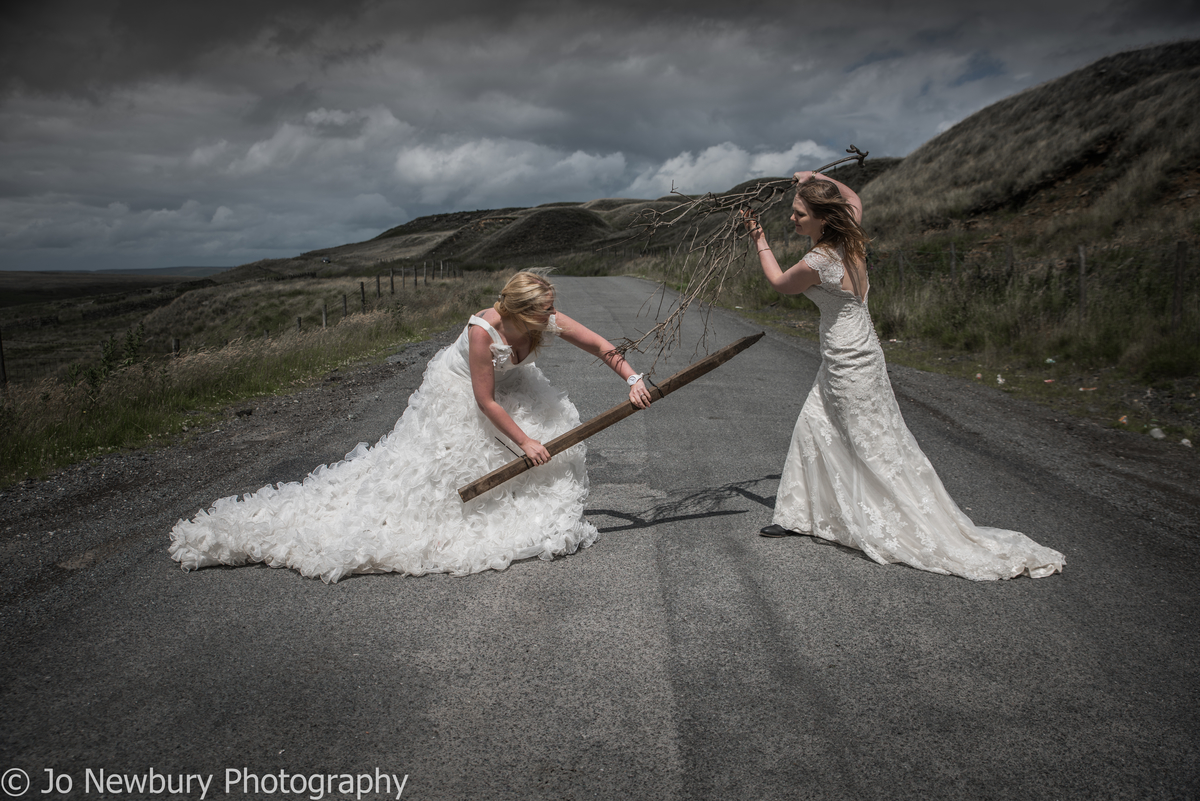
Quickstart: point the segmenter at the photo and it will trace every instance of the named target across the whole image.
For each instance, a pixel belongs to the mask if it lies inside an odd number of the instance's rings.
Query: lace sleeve
[[[817,271],[823,285],[833,285],[840,288],[844,270],[841,259],[822,248],[810,250],[803,259],[810,268]]]

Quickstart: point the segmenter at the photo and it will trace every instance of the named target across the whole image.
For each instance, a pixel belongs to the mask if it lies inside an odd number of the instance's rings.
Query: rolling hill
[[[931,232],[989,224],[1029,243],[1060,251],[1082,241],[1102,241],[1121,236],[1137,239],[1158,234],[1195,237],[1200,164],[1200,41],[1186,41],[1120,53],[991,105],[920,146],[895,169],[871,182],[863,192],[870,234],[881,244],[899,244],[919,239]],[[1017,221],[1005,226],[1005,215]]]

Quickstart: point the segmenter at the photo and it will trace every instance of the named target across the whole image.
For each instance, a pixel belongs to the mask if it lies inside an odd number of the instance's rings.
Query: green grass
[[[436,282],[405,295],[400,302],[379,301],[377,308],[351,315],[322,330],[318,324],[297,332],[294,325],[271,337],[241,337],[224,344],[222,339],[237,315],[211,314],[212,330],[194,332],[195,339],[222,340],[222,344],[187,348],[178,356],[125,354],[126,365],[112,369],[117,357],[101,371],[94,362],[77,362],[76,377],[91,370],[99,378],[91,382],[52,375],[31,383],[9,384],[0,395],[0,425],[6,433],[0,443],[0,485],[35,476],[111,451],[165,441],[245,398],[290,391],[337,368],[385,356],[403,343],[423,339],[490,305],[507,275],[468,273],[464,280]],[[260,301],[256,287],[225,286],[225,294],[207,294],[209,307],[252,308]],[[285,308],[290,297],[311,301],[306,291],[295,296],[276,284],[274,293]],[[181,315],[186,316],[193,303],[181,303]]]
[[[951,277],[948,252],[936,242],[906,254],[906,278],[902,292],[894,253],[875,253],[869,302],[875,326],[890,362],[986,383],[998,389],[1104,425],[1142,433],[1160,427],[1172,440],[1197,439],[1200,417],[1200,287],[1193,271],[1184,286],[1182,317],[1178,327],[1173,326],[1173,248],[1113,248],[1089,254],[1085,288],[1087,306],[1081,327],[1079,318],[1077,262],[1042,262],[1016,251],[1010,276],[1004,246],[994,243],[990,248],[970,238],[955,240],[959,252],[957,281]],[[765,325],[799,336],[817,339],[819,311],[805,296],[782,296],[770,289],[751,257],[733,274],[719,303]],[[681,260],[659,256],[630,260],[625,271],[682,289],[687,276]],[[795,263],[803,253],[775,249],[781,264]]]
[[[1173,248],[1113,248],[1087,253],[1083,294],[1085,302],[1081,318],[1079,261],[1023,259],[1017,253],[1009,269],[1002,247],[991,253],[977,253],[962,262],[956,280],[934,257],[919,263],[910,253],[906,280],[902,287],[894,257],[885,253],[884,264],[873,271],[871,307],[881,339],[919,339],[944,348],[1021,358],[1054,357],[1077,364],[1082,370],[1117,365],[1149,385],[1161,379],[1182,378],[1200,371],[1200,285],[1193,270],[1182,285],[1180,320],[1176,326],[1173,315],[1176,291],[1173,270]]]

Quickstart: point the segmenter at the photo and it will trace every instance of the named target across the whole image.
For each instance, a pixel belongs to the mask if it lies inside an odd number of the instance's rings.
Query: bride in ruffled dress
[[[601,359],[630,385],[629,399],[640,408],[648,407],[651,397],[642,379],[605,339],[554,309],[554,288],[540,273],[520,272],[505,285],[495,306],[472,316],[458,340],[431,359],[422,382],[393,430],[372,447],[362,442],[342,462],[319,467],[302,481],[267,486],[250,495],[223,498],[189,521],[180,520],[171,533],[170,555],[186,570],[219,564],[239,565],[254,561],[293,569],[331,584],[349,573],[396,572],[417,575],[440,571],[460,576],[488,569],[504,570],[511,562],[536,556],[547,560],[593,544],[598,532],[583,516],[588,487],[583,443],[552,457],[542,444],[579,424],[578,412],[564,393],[554,388],[532,360],[538,351],[557,336]],[[519,449],[537,466],[464,505],[456,490],[512,460]]]
[[[1022,574],[1041,578],[1062,570],[1065,560],[1061,553],[1042,546],[1018,532],[975,525],[955,504],[901,417],[867,307],[866,238],[860,226],[862,202],[850,188],[823,175],[805,172],[795,174],[799,183],[791,217],[797,233],[811,237],[814,245],[804,259],[784,272],[777,263],[761,227],[750,214],[746,221],[766,279],[781,294],[804,294],[819,307],[821,363],[815,383],[798,418],[777,493],[773,524],[761,530],[764,537],[809,534],[861,550],[877,563],[903,563],[920,569],[978,580],[1008,579]]]

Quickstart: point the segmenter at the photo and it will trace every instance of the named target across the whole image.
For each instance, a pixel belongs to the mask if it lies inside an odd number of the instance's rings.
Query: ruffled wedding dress
[[[582,517],[588,486],[583,443],[555,456],[548,462],[464,504],[456,490],[513,459],[518,449],[478,410],[470,379],[468,332],[471,325],[483,326],[491,336],[496,400],[530,437],[545,442],[579,424],[578,413],[566,394],[554,388],[530,359],[515,365],[512,351],[486,321],[473,315],[459,339],[430,360],[422,383],[392,431],[373,446],[361,443],[339,463],[319,467],[301,482],[267,486],[250,495],[223,498],[188,522],[181,519],[171,532],[170,554],[186,570],[219,564],[238,565],[251,561],[292,568],[331,583],[350,573],[398,572],[415,575],[441,571],[459,576],[490,569],[504,570],[511,562],[536,556],[548,560],[594,543],[598,531]]]
[[[842,288],[844,269],[840,256],[818,249],[809,252],[804,261],[820,275],[820,283],[803,293],[819,306],[822,362],[815,383],[797,420],[777,495],[773,522],[783,527],[860,549],[877,563],[903,563],[919,569],[977,580],[1008,579],[1022,574],[1042,578],[1062,570],[1064,556],[1014,531],[975,525],[953,501],[901,417],[886,370],[884,356],[864,301]]]

